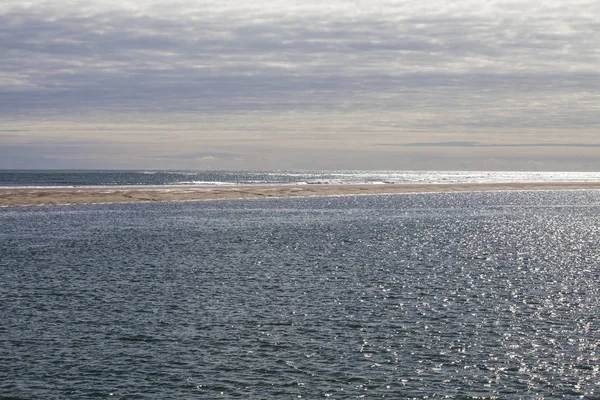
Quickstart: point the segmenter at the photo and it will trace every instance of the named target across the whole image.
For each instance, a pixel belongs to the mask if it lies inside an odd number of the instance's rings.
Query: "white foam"
[[[229,186],[236,185],[236,183],[232,182],[210,181],[180,181],[175,183],[175,184],[180,185],[189,185],[208,186]]]

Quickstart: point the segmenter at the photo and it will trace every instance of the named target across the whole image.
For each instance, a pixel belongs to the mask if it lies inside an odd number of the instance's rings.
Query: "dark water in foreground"
[[[0,209],[0,395],[31,399],[104,398],[116,399],[257,398],[281,399],[404,398],[598,398],[600,394],[600,289],[600,193],[593,191],[468,193],[154,204],[71,206]]]

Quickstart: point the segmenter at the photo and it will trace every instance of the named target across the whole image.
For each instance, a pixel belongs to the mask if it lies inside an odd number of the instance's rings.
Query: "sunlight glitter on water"
[[[595,191],[565,191],[402,195],[196,203],[59,206],[0,210],[1,296],[0,329],[0,393],[6,396],[40,398],[134,397],[255,398],[376,398],[594,398],[598,396],[600,327],[598,320],[600,264],[600,194]]]

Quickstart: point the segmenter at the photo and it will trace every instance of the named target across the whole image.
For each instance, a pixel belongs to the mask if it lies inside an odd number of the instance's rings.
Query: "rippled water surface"
[[[161,186],[178,185],[225,186],[238,184],[249,185],[294,184],[372,184],[395,183],[458,183],[544,182],[600,182],[600,172],[539,172],[517,171],[334,171],[330,170],[316,171],[176,171],[162,170],[151,171],[137,170],[0,170],[0,188],[13,187],[60,187],[83,186]]]
[[[148,204],[0,208],[0,396],[31,399],[100,398],[122,399],[213,398],[328,399],[357,398],[598,398],[600,394],[600,290],[600,193],[595,191],[466,193]]]

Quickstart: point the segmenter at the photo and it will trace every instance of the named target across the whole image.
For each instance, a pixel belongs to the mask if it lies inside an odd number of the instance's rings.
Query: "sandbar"
[[[492,191],[536,190],[600,189],[600,182],[539,182],[535,183],[470,183],[448,184],[331,184],[240,186],[171,186],[149,187],[107,187],[33,188],[0,188],[0,207],[19,206],[82,204],[184,201],[216,200],[221,199],[243,199],[329,196],[439,192]]]

